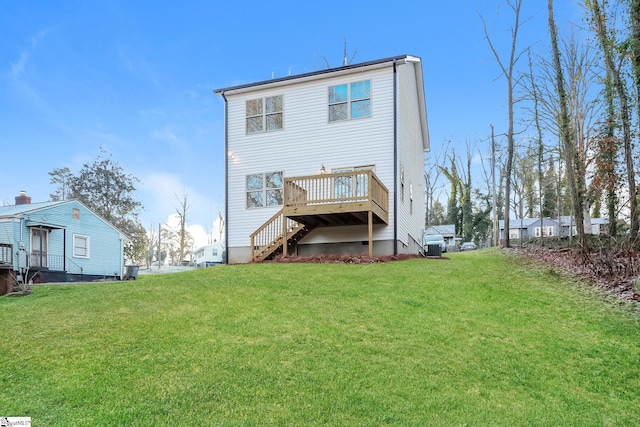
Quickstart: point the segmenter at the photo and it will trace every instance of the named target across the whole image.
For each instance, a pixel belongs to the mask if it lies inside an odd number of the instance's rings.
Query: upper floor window
[[[272,172],[267,173],[247,175],[246,180],[247,204],[247,208],[278,206],[283,204],[283,172]]]
[[[80,219],[80,210],[76,208],[73,208],[72,211],[72,218],[77,220]]]
[[[370,98],[370,80],[357,82],[329,87],[329,121],[332,122],[366,117],[370,117],[371,113]]]
[[[283,102],[282,95],[274,96],[250,100],[246,101],[246,133],[249,134],[279,130],[283,128]]]

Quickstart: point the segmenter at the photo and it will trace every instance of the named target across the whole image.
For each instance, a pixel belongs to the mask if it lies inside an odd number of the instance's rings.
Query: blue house
[[[108,278],[124,278],[124,246],[128,238],[119,230],[77,200],[31,203],[31,197],[22,192],[16,199],[16,205],[0,206],[0,275],[4,279],[5,294],[10,278],[18,276],[34,283],[89,281]]]

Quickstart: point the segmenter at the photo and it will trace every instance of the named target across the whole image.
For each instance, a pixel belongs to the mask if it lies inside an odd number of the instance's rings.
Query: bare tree
[[[433,210],[435,199],[435,192],[443,185],[440,181],[440,176],[442,173],[441,167],[444,166],[442,161],[446,158],[446,154],[448,150],[448,142],[443,151],[439,154],[432,157],[430,155],[427,159],[424,176],[425,180],[425,228],[432,224],[431,213]]]
[[[560,138],[565,156],[565,164],[568,182],[571,193],[573,211],[574,215],[580,248],[583,254],[586,254],[588,249],[584,231],[582,197],[580,190],[583,186],[576,179],[575,166],[578,161],[575,139],[571,131],[571,123],[569,113],[569,106],[565,84],[565,79],[562,64],[558,40],[557,29],[554,16],[553,5],[553,0],[548,0],[548,22],[551,41],[552,54],[555,73],[556,89],[560,111],[559,119]]]
[[[529,69],[528,79],[529,83],[529,91],[530,97],[533,102],[532,106],[533,122],[535,130],[535,141],[536,163],[538,187],[538,209],[540,224],[540,247],[544,246],[544,210],[543,206],[544,184],[544,173],[543,169],[544,159],[544,146],[542,124],[541,124],[539,111],[540,111],[539,101],[540,96],[538,86],[534,77],[531,55],[528,55]]]
[[[161,257],[160,253],[159,242],[160,234],[155,231],[155,227],[152,223],[147,231],[147,235],[148,249],[144,260],[148,269],[153,265],[154,255],[160,266],[161,261]]]
[[[344,38],[342,58],[341,62],[341,66],[346,66],[352,63],[356,56],[358,51],[357,47],[353,50],[352,54],[348,52],[346,35]],[[322,64],[321,69],[327,69],[332,68],[331,63],[326,55],[322,55]]]
[[[600,43],[605,64],[612,81],[618,98],[623,135],[623,145],[625,161],[627,172],[627,183],[629,195],[630,213],[630,237],[634,242],[637,238],[639,225],[637,207],[637,190],[635,180],[635,170],[632,146],[632,137],[630,107],[630,102],[626,86],[617,63],[620,59],[616,60],[615,56],[617,50],[615,41],[607,29],[606,19],[599,0],[590,0],[585,3],[591,14],[593,27]],[[622,49],[621,54],[623,58],[627,55],[626,49]],[[635,12],[640,7],[634,4]],[[634,17],[635,21],[640,18]]]
[[[179,264],[182,264],[184,260],[189,247],[192,246],[192,239],[187,229],[187,214],[192,205],[188,201],[188,193],[184,189],[181,197],[175,194],[175,198],[179,201],[179,206],[176,210],[176,214],[178,218],[179,222],[177,234],[178,238],[178,247],[177,260]]]
[[[510,247],[509,227],[511,188],[511,177],[514,153],[514,107],[515,103],[514,96],[514,88],[517,82],[515,76],[515,68],[516,64],[523,52],[518,53],[517,48],[517,40],[520,23],[520,12],[522,0],[507,0],[507,6],[514,12],[514,23],[511,29],[511,45],[508,62],[505,63],[501,58],[490,37],[484,18],[481,17],[483,24],[485,37],[505,79],[507,84],[507,96],[508,100],[507,104],[508,112],[507,147],[507,155],[505,177],[506,175],[505,192],[505,212],[504,216],[505,246]]]

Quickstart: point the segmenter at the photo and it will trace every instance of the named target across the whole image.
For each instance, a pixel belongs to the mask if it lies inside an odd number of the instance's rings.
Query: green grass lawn
[[[328,264],[269,264],[226,266],[164,276],[142,276],[135,282],[34,287],[33,296],[0,299],[0,391],[0,416],[30,416],[34,425],[50,426],[191,425],[363,425],[578,425],[640,425],[640,314],[631,306],[612,302],[603,295],[579,287],[542,266],[491,250],[449,254],[445,260],[418,259],[382,264],[354,265]]]

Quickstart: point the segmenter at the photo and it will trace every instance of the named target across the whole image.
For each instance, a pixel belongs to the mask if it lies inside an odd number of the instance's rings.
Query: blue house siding
[[[78,201],[71,201],[38,203],[23,205],[0,207],[0,243],[12,244],[14,254],[14,269],[17,270],[25,265],[25,256],[21,258],[15,255],[19,251],[20,243],[24,244],[25,254],[29,254],[31,269],[44,266],[49,271],[65,272],[74,275],[121,277],[124,272],[123,248],[126,237],[122,233]],[[85,248],[86,256],[74,254],[74,236],[83,236],[89,243]],[[41,252],[38,243],[33,246],[32,233],[46,235],[47,244]]]
[[[16,254],[18,248],[18,244],[20,240],[19,236],[20,222],[14,219],[8,219],[6,220],[0,220],[0,243],[12,245],[12,252],[13,268],[17,270],[18,264],[17,266],[18,260]]]
[[[108,275],[120,275],[121,256],[122,243],[119,237],[119,233],[113,228],[105,224],[103,220],[98,217],[84,207],[79,205],[73,207],[80,209],[80,219],[76,220],[72,220],[67,228],[66,251],[69,257],[74,263],[83,268],[83,274]],[[82,257],[74,256],[74,235],[88,236],[89,241],[88,254],[88,258]]]

